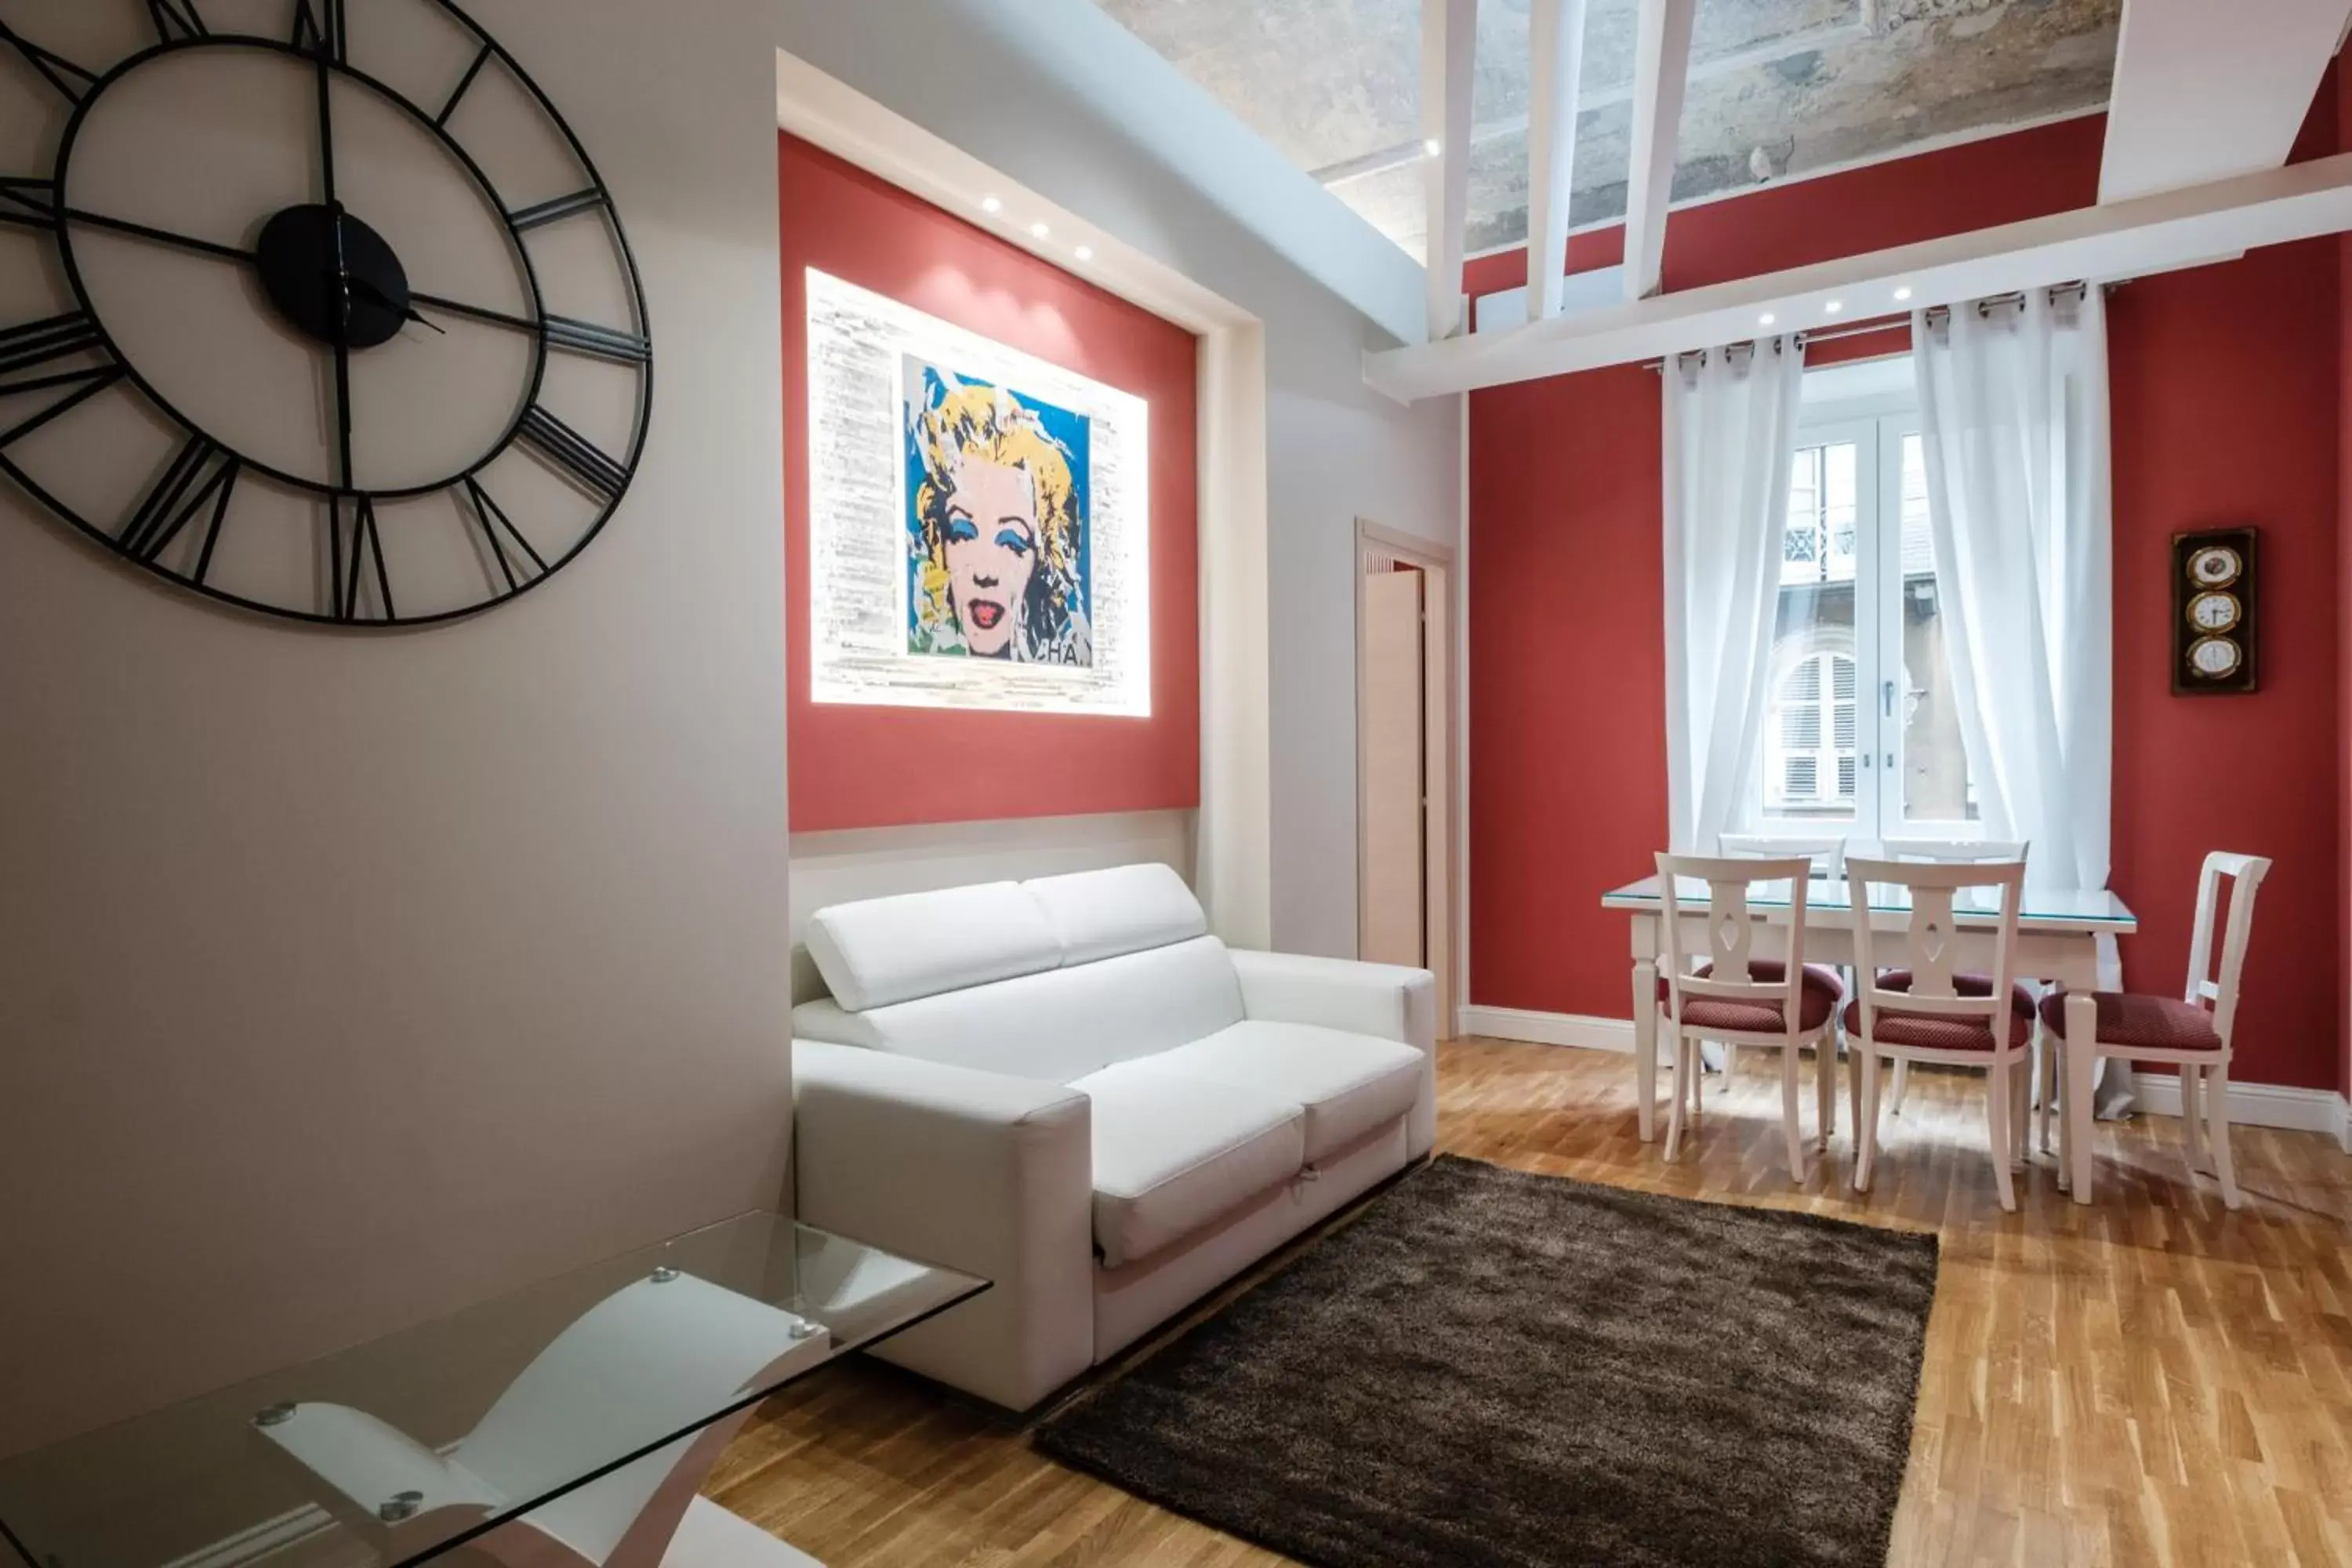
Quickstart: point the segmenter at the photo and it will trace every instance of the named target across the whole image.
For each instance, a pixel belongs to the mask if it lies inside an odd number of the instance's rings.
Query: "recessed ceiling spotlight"
[[[1041,239],[1047,237],[1051,232],[1048,226],[1045,222],[1034,222],[1029,226],[1028,232],[1034,237]]]
[[[1001,199],[995,195],[991,195],[982,198],[981,206],[985,213],[995,214],[1001,210],[1003,205]]]
[[[1776,318],[1773,312],[1766,311],[1761,314],[1759,319],[1759,325],[1769,326],[1775,322]]]
[[[1076,247],[1074,254],[1076,259],[1083,262],[1092,260],[1094,253],[1089,246],[1080,245]]]
[[[1893,298],[1898,301],[1906,301],[1912,298],[1913,290],[1909,286],[1900,286],[1894,290]]]
[[[1423,144],[1425,155],[1431,158],[1435,158],[1441,155],[1443,149],[1442,142],[1436,138],[1433,137],[1425,139]]]
[[[1825,302],[1824,307],[1825,312],[1831,314],[1838,313],[1842,309],[1842,300],[1832,300]]]

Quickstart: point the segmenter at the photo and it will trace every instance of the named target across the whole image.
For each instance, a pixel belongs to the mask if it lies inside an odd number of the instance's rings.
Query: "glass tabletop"
[[[988,1289],[987,1280],[904,1258],[773,1215],[751,1213],[406,1330],[0,1462],[0,1531],[31,1568],[230,1568],[268,1556],[273,1568],[393,1568],[435,1557],[522,1513],[588,1505],[615,1491],[651,1489],[700,1432],[828,1362],[907,1328]]]
[[[2120,933],[2136,931],[2137,917],[2112,891],[2030,888],[2023,889],[2019,913],[2019,929],[2088,929]],[[1815,878],[1806,885],[1808,912],[1851,918],[1852,889],[1846,880]],[[1602,907],[1623,909],[1656,908],[1661,902],[1658,877],[1651,876],[1616,889],[1602,896]],[[2000,890],[1991,887],[1957,889],[1954,902],[1955,915],[1975,921],[1993,920],[1999,914]],[[1788,879],[1753,880],[1747,888],[1748,907],[1760,911],[1787,910],[1791,905],[1791,884]],[[1865,885],[1869,910],[1874,913],[1903,914],[1911,908],[1906,888],[1874,883]],[[1680,908],[1706,910],[1710,891],[1705,880],[1677,877],[1676,897]]]

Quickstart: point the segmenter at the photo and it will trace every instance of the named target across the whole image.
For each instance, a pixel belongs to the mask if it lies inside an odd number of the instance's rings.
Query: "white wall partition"
[[[1200,835],[1204,894],[1223,932],[1297,951],[1351,955],[1356,938],[1353,520],[1364,515],[1442,543],[1456,532],[1457,405],[1445,398],[1406,408],[1366,389],[1361,359],[1421,314],[1421,276],[1399,251],[1088,0],[902,0],[886,30],[858,6],[778,5],[778,45],[791,55],[1263,322],[1261,340],[1203,352],[1203,384],[1258,357],[1264,411],[1263,540],[1205,527],[1224,487],[1257,485],[1249,453],[1234,472],[1203,469],[1203,793]],[[1269,863],[1272,876],[1263,902],[1234,889]],[[984,92],[941,92],[940,82],[986,81]]]
[[[784,667],[773,52],[762,0],[646,5],[635,0],[466,0],[559,105],[610,184],[646,285],[656,370],[649,447],[621,510],[575,563],[529,595],[478,618],[412,633],[341,635],[228,612],[116,567],[3,485],[0,489],[0,1220],[9,1286],[0,1293],[0,1447],[8,1451],[370,1336],[681,1229],[779,1201],[788,1164]],[[78,25],[79,0],[12,6],[10,26]],[[355,44],[397,32],[384,5]]]

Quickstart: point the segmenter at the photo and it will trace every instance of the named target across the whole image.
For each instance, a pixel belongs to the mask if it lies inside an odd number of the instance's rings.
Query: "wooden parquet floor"
[[[1778,1075],[1754,1057],[1727,1093],[1710,1092],[1699,1134],[1674,1168],[1634,1136],[1630,1065],[1622,1056],[1472,1038],[1441,1047],[1440,1148],[1517,1167],[1703,1198],[1793,1208],[1940,1233],[1944,1251],[1910,1460],[1889,1563],[1903,1568],[2352,1568],[2352,1162],[2324,1136],[2241,1128],[2236,1146],[2247,1208],[2229,1215],[2209,1180],[2189,1184],[2170,1117],[2099,1128],[2099,1204],[2085,1209],[2057,1191],[2049,1160],[2020,1177],[2020,1213],[2004,1215],[1994,1194],[1979,1077],[1916,1070],[1904,1115],[1888,1121],[1874,1193],[1852,1194],[1849,1128],[1797,1187],[1787,1180],[1778,1130]],[[712,1478],[715,1498],[837,1568],[927,1564],[982,1568],[1140,1564],[1192,1568],[1286,1562],[1043,1459],[1018,1423],[882,1365],[853,1361],[796,1385],[753,1418]]]

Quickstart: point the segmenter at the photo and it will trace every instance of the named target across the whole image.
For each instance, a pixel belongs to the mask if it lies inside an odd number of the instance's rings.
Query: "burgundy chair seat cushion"
[[[2201,1006],[2179,999],[2156,995],[2099,992],[2091,994],[2096,1009],[2095,1036],[2099,1044],[2166,1049],[2221,1051],[2223,1043],[2213,1026],[2211,1016]],[[2063,1038],[2066,1030],[2065,993],[2053,993],[2040,1004],[2043,1024]]]
[[[1983,997],[1991,994],[1991,978],[1982,973],[1958,973],[1953,975],[1954,991],[1962,997]],[[1898,968],[1883,972],[1877,983],[1880,989],[1908,992],[1913,986],[1913,971]],[[2035,1002],[2031,990],[2021,982],[2013,982],[2011,992],[2012,1008],[2030,1021],[2034,1013]]]
[[[1685,999],[1681,1022],[1685,1029],[1748,1033],[1784,1033],[1785,1029],[1780,1003],[1692,996]],[[1800,1029],[1811,1032],[1827,1022],[1843,995],[1843,985],[1832,967],[1807,963],[1801,981]],[[1749,979],[1759,984],[1777,984],[1785,980],[1785,964],[1779,960],[1755,959],[1748,962]],[[1670,982],[1662,974],[1657,984],[1657,999],[1663,1007],[1670,1004]],[[1695,971],[1695,977],[1705,978],[1712,973],[1711,963]]]
[[[1875,1011],[1872,1038],[1874,1043],[1940,1050],[1992,1052],[1995,1043],[1990,1030],[1982,1019],[1927,1014],[1896,1012],[1882,1006]],[[2015,1049],[2027,1044],[2032,1018],[2030,1006],[2024,1013],[2011,1012],[2010,1022],[2011,1047]],[[1862,1005],[1858,999],[1847,1006],[1843,1023],[1849,1037],[1859,1038],[1862,1032]]]

